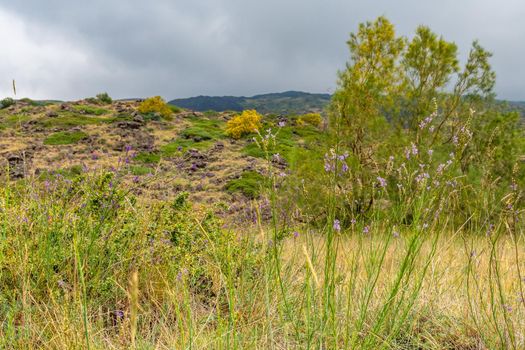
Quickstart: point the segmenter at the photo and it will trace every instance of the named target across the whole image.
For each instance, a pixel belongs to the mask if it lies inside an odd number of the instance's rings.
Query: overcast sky
[[[378,0],[374,1],[338,0],[113,0],[78,1],[74,0],[0,0],[0,96],[11,95],[11,79],[16,79],[19,97],[66,99],[80,99],[105,91],[115,98],[161,95],[168,99],[201,95],[244,95],[291,90],[315,92],[331,92],[335,88],[337,70],[342,69],[348,58],[346,42],[350,33],[356,30],[358,23],[385,15],[395,24],[398,34],[410,36],[419,24],[426,24],[446,39],[458,43],[463,61],[473,40],[478,38],[483,46],[494,53],[492,64],[497,74],[496,92],[499,98],[525,101],[525,0]]]

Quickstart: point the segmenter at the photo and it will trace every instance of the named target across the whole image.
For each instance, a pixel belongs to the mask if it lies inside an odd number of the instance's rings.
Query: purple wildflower
[[[378,175],[377,180],[378,182],[380,187],[383,188],[385,188],[387,185],[387,181],[383,178],[379,176]]]
[[[368,225],[363,228],[363,232],[364,234],[368,234],[370,230],[369,226]]]
[[[410,149],[406,148],[408,149],[405,149],[405,157],[408,159],[410,159],[411,153]]]
[[[486,234],[488,236],[490,236],[493,231],[495,227],[494,224],[490,224],[487,229]]]
[[[340,232],[341,230],[340,221],[337,219],[335,219],[333,223],[333,228],[336,232]]]
[[[417,155],[419,152],[417,147],[413,142],[411,145],[412,150],[411,148],[411,151],[413,155]]]
[[[115,314],[115,318],[119,320],[123,319],[124,317],[124,312],[121,310],[117,310],[113,313]]]

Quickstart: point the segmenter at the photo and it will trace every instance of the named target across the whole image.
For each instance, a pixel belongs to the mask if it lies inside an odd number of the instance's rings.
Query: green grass
[[[260,195],[262,190],[265,185],[266,178],[257,172],[253,171],[249,171],[242,173],[241,177],[230,181],[226,184],[225,188],[228,192],[233,193],[241,193],[248,198],[252,199],[256,198]]]
[[[52,171],[47,170],[43,172],[38,176],[39,180],[44,181],[44,180],[51,181],[55,180],[58,175],[63,177],[67,179],[75,179],[83,173],[83,169],[81,165],[74,165],[70,167],[62,168]]]
[[[152,168],[143,166],[135,165],[136,166],[131,166],[130,169],[131,174],[137,176],[141,176],[153,173],[155,171]]]
[[[102,115],[107,114],[110,112],[109,111],[103,108],[87,105],[74,105],[73,108],[75,111],[82,112],[86,113],[86,114],[99,116]]]
[[[182,153],[192,148],[200,150],[207,150],[217,141],[225,137],[223,129],[224,125],[224,122],[215,119],[211,119],[195,117],[190,117],[191,125],[181,131],[179,136],[173,141],[167,144],[163,145],[160,149],[161,154],[168,157]]]
[[[138,162],[146,164],[154,164],[159,162],[161,158],[161,155],[155,152],[140,152],[142,153],[138,153],[134,159],[137,163]]]
[[[62,128],[66,128],[78,126],[92,125],[116,122],[120,118],[110,117],[96,117],[85,115],[78,114],[73,112],[59,112],[59,116],[52,118],[44,117],[38,120],[39,124],[47,128],[57,127]]]
[[[225,137],[224,132],[224,122],[220,120],[211,118],[193,117],[188,118],[190,119],[192,125],[181,132],[181,136],[185,138],[190,138],[196,140],[198,139],[203,140],[215,140],[220,139]]]
[[[293,134],[293,127],[284,127],[280,129],[274,127],[273,130],[274,134],[278,130],[279,130],[277,135],[276,142],[271,144],[268,150],[270,155],[278,154],[288,161],[292,152],[298,147],[298,143],[299,137]],[[249,142],[243,149],[243,153],[250,156],[260,158],[266,158],[266,152],[262,149],[254,142]],[[269,127],[265,124],[261,130],[265,130]],[[253,135],[244,138],[253,138]]]
[[[166,156],[171,156],[183,153],[189,149],[195,149],[203,151],[208,149],[215,143],[211,140],[201,141],[197,142],[191,139],[177,138],[176,140],[167,144],[163,145],[160,149],[162,154]]]
[[[0,128],[4,128],[3,129],[16,127],[25,123],[33,119],[32,118],[31,116],[27,114],[15,114],[13,115],[9,114],[5,114],[3,119],[1,119],[1,121]]]
[[[436,219],[424,233],[418,224],[402,227],[393,226],[389,220],[360,221],[338,233],[329,225],[319,231],[304,225],[289,226],[279,216],[275,223],[252,228],[248,221],[237,231],[223,228],[223,222],[209,211],[196,211],[185,192],[169,200],[142,203],[116,173],[84,173],[81,177],[48,177],[46,182],[30,181],[7,183],[0,187],[0,203],[6,204],[0,215],[1,240],[0,309],[0,348],[133,348],[207,349],[211,348],[392,349],[473,349],[482,347],[493,349],[518,348],[525,327],[524,306],[517,298],[522,283],[517,267],[525,267],[522,253],[525,242],[505,235],[505,217],[497,219],[492,238],[453,234],[444,222]],[[280,213],[279,201],[272,201],[269,206]],[[255,177],[253,173],[244,173],[245,180]],[[80,173],[78,167],[67,172]]]
[[[65,145],[74,144],[88,137],[86,133],[79,131],[73,132],[59,132],[52,134],[43,140],[45,145]]]

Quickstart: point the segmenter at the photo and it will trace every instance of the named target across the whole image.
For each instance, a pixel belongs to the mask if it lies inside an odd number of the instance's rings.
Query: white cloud
[[[81,71],[89,71],[94,70],[91,58],[85,49],[68,41],[58,32],[38,24],[33,24],[5,11],[0,8],[0,42],[3,48],[0,57],[0,96],[12,96],[11,80],[15,79],[17,83],[18,97],[28,96],[36,99],[75,95],[66,91],[75,88],[72,79]]]

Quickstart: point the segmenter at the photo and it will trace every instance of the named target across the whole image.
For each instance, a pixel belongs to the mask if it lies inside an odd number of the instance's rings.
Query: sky
[[[106,91],[114,98],[141,97],[160,95],[167,99],[204,95],[250,95],[291,90],[325,93],[333,92],[337,85],[337,71],[343,69],[349,57],[346,42],[359,23],[385,15],[396,27],[397,34],[411,37],[419,24],[427,25],[435,32],[458,45],[462,63],[466,58],[472,41],[477,38],[483,46],[494,54],[490,62],[497,75],[496,93],[500,99],[525,100],[525,0],[519,0],[287,0],[93,0],[89,1],[67,0],[0,0],[0,97],[12,95],[12,79],[16,79],[17,97],[70,100],[88,97]]]

